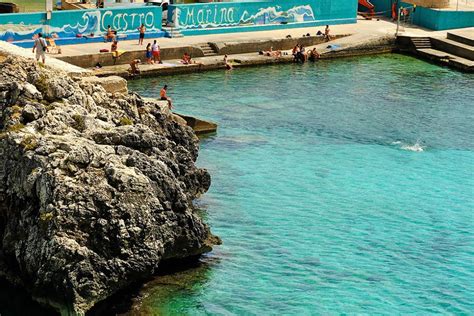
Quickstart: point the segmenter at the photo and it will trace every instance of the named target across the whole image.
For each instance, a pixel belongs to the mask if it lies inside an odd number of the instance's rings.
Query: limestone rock
[[[83,82],[91,84],[96,84],[102,86],[106,92],[114,94],[115,93],[121,93],[126,94],[128,93],[127,82],[126,80],[118,76],[100,77],[91,76],[82,78]]]
[[[65,73],[46,67],[40,67],[28,60],[16,57],[0,62],[0,274],[12,282],[24,287],[38,300],[53,306],[64,314],[83,314],[95,304],[135,281],[149,276],[156,272],[162,260],[194,256],[210,251],[213,245],[219,242],[193,208],[193,200],[209,188],[211,181],[208,171],[195,167],[198,151],[198,140],[191,128],[177,122],[165,103],[142,98],[136,94],[112,93],[97,82],[71,78]]]

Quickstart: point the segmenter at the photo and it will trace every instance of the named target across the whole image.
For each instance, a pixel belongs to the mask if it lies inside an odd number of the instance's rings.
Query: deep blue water
[[[311,314],[474,314],[474,142],[474,76],[453,71],[401,55],[378,56],[335,60],[303,65],[282,65],[139,80],[128,83],[131,89],[144,95],[157,97],[162,84],[169,84],[177,112],[195,115],[219,123],[218,134],[202,140],[198,164],[211,172],[213,184],[209,192],[197,201],[213,231],[225,243],[204,259],[201,268],[175,275],[150,288],[139,309],[144,313],[242,315]]]

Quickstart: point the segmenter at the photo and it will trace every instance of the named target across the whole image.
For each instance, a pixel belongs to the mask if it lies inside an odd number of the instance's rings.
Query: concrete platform
[[[467,72],[474,72],[474,61],[452,54],[442,51],[430,48],[431,49],[422,49],[416,50],[420,55],[430,60],[442,65],[451,66],[463,70]]]
[[[438,50],[444,51],[448,53],[462,57],[472,61],[474,58],[474,46],[472,46],[458,42],[454,40],[443,38],[432,37],[431,40],[432,47]]]
[[[447,38],[470,46],[474,46],[474,31],[466,31],[448,32],[447,34]]]
[[[184,119],[189,127],[191,127],[198,136],[204,135],[207,134],[216,133],[217,131],[218,126],[216,123],[208,121],[202,120],[198,118],[186,115],[184,115],[177,113],[173,113]]]
[[[272,44],[274,50],[279,50],[289,49],[288,44],[293,47],[297,42],[284,41],[289,34],[293,39],[297,38],[301,41],[306,41],[301,37],[309,33],[313,38],[318,31],[324,31],[324,27],[310,27],[292,29],[267,31],[189,36],[178,38],[145,38],[144,45],[138,45],[137,41],[124,40],[119,42],[119,49],[127,52],[116,62],[128,64],[133,59],[138,58],[144,60],[146,44],[156,39],[161,47],[164,60],[181,58],[185,51],[190,53],[193,58],[204,56],[199,46],[204,43],[216,43],[225,45],[226,49],[221,49],[222,54],[235,54],[246,53],[250,51],[268,50]],[[110,50],[111,43],[90,43],[78,45],[61,45],[62,54],[52,56],[82,67],[90,67],[99,62],[103,65],[113,65],[113,60],[110,53],[100,54],[99,50],[105,48]],[[388,20],[366,20],[362,17],[358,19],[357,24],[339,25],[330,26],[332,35],[359,34],[380,36],[381,35],[394,35],[396,30],[396,24]],[[433,35],[438,33],[412,26],[406,26],[399,31],[424,36],[428,34]],[[243,43],[248,43],[250,47],[243,51],[237,50],[244,47]],[[314,45],[318,43],[302,42],[306,46]],[[447,32],[439,33],[444,37]]]
[[[349,36],[307,47],[307,50],[311,50],[314,46],[321,55],[321,59],[381,53],[387,53],[393,50],[395,43],[395,37],[381,34],[370,34],[364,33]],[[139,76],[132,76],[128,73],[129,65],[116,65],[103,67],[94,71],[95,76],[106,76],[115,75],[123,77],[127,79],[192,72],[220,69],[225,69],[223,56],[215,56],[194,58],[195,63],[190,65],[185,65],[181,63],[179,59],[167,60],[162,64],[143,64],[139,66],[141,72]],[[228,59],[235,68],[280,63],[288,63],[293,62],[293,57],[290,50],[282,50],[282,57],[273,57],[261,55],[257,52],[228,55]]]

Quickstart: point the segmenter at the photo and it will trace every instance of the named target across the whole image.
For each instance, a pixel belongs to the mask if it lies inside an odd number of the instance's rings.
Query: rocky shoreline
[[[192,201],[208,190],[212,180],[208,172],[195,166],[200,142],[193,131],[181,119],[170,112],[166,103],[143,98],[136,94],[124,91],[109,93],[98,83],[69,75],[63,71],[34,63],[31,59],[10,56],[0,60],[0,209],[0,275],[15,285],[26,289],[36,300],[53,307],[64,315],[82,315],[96,304],[133,283],[148,278],[157,272],[163,260],[189,258],[208,252],[221,240],[213,235],[194,209]]]

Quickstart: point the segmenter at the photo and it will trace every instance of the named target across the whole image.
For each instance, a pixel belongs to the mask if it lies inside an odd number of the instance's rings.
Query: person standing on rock
[[[38,33],[37,37],[35,40],[33,48],[33,52],[34,54],[36,49],[36,59],[38,62],[41,57],[43,63],[45,63],[45,55],[47,51],[49,52],[46,41],[45,40],[42,36],[42,33]]]
[[[167,85],[166,85],[161,89],[160,94],[160,99],[168,101],[168,105],[170,110],[172,109],[172,100],[167,95]]]

